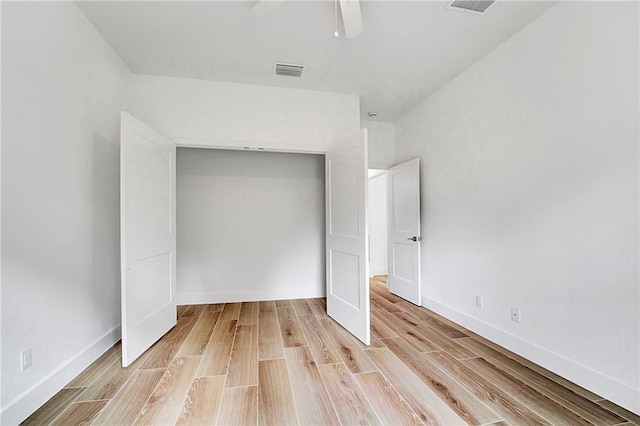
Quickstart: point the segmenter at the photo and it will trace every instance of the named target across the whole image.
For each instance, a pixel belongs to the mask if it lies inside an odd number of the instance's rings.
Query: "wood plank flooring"
[[[640,425],[640,417],[534,364],[426,309],[415,306],[387,292],[384,276],[371,279],[372,346],[365,346],[327,316],[324,299],[308,299],[183,306],[178,308],[178,324],[127,369],[120,366],[120,343],[113,347],[26,420],[23,424],[50,424],[63,425],[198,424],[251,425],[292,424],[485,425]]]

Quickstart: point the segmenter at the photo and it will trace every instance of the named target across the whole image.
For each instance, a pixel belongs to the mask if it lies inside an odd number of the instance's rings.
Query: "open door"
[[[419,159],[417,158],[392,167],[388,171],[388,248],[389,274],[388,285],[390,292],[419,306],[421,305],[421,270],[420,197]]]
[[[366,200],[367,196],[367,130],[362,130],[326,152],[325,162],[326,170],[325,178],[326,184],[326,229],[327,239],[326,243],[327,281],[327,314],[364,343],[369,345],[370,335],[370,306],[368,272]]]
[[[175,189],[176,148],[175,143],[127,113],[122,111],[121,118],[121,276],[122,330],[122,363],[125,367],[129,365],[176,324],[176,304],[174,299],[176,278]]]

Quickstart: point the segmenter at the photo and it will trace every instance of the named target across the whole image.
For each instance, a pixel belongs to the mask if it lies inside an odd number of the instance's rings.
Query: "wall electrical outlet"
[[[520,309],[518,308],[512,307],[511,310],[511,317],[512,321],[519,323],[521,322],[521,316]]]
[[[478,295],[477,295],[475,299],[475,301],[476,307],[481,308],[483,308],[483,297]]]
[[[21,352],[21,371],[24,371],[32,366],[32,359],[31,348],[29,348]]]

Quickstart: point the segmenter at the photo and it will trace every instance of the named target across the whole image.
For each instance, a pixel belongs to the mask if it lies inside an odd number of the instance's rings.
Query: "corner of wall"
[[[395,123],[378,121],[364,120],[360,120],[360,127],[368,129],[369,159],[369,168],[380,169],[386,169],[393,165],[395,160],[395,148],[396,144]]]

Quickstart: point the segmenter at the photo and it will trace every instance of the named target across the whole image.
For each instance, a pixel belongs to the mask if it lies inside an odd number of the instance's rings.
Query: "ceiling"
[[[554,5],[551,1],[514,1],[498,0],[482,15],[449,10],[444,1],[360,1],[365,33],[357,38],[334,37],[334,1],[286,1],[268,16],[260,17],[250,11],[257,1],[233,1],[78,1],[78,6],[134,73],[170,76],[356,94],[361,97],[361,115],[366,118],[369,111],[377,112],[377,121],[393,121],[467,68]],[[302,78],[273,75],[275,62],[302,64],[305,68]]]

